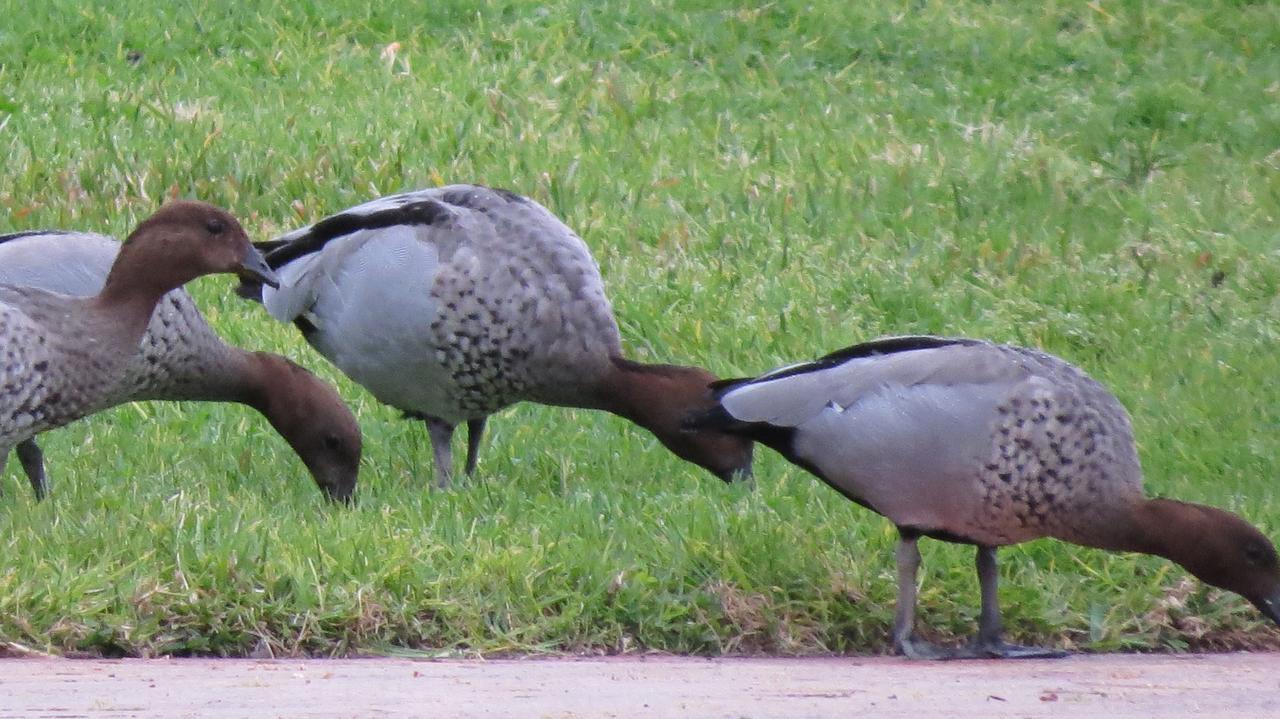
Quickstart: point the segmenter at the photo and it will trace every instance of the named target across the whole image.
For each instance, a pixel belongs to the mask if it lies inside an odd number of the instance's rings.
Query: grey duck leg
[[[428,417],[424,419],[432,445],[434,458],[437,488],[446,489],[451,486],[452,474],[451,468],[452,462],[451,442],[455,426],[443,420],[433,417]]]
[[[42,451],[34,439],[28,439],[19,443],[16,447],[17,455],[34,491],[37,500],[43,500],[47,495],[47,479],[44,468]]]
[[[981,591],[981,611],[978,634],[969,645],[956,648],[940,647],[914,637],[914,616],[917,598],[916,577],[920,561],[917,538],[904,536],[900,540],[897,550],[898,576],[898,595],[893,636],[895,651],[913,659],[1039,658],[1066,657],[1066,653],[1057,650],[1008,644],[1002,640],[1002,624],[998,600],[998,572],[995,548],[978,546],[976,554],[976,565]]]
[[[478,461],[478,454],[486,424],[487,418],[484,417],[467,421],[468,433],[468,443],[466,459],[464,470],[465,474],[469,476],[473,475],[476,469]]]
[[[920,560],[917,537],[901,535],[896,550],[898,589],[893,635],[894,650],[911,659],[939,659],[948,658],[948,650],[916,638],[914,634],[914,621],[917,598],[917,586],[916,581]]]
[[[1052,649],[1008,644],[1003,639],[1003,630],[998,598],[998,570],[995,547],[978,546],[976,552],[976,565],[981,591],[981,611],[978,634],[969,648],[975,658],[1058,658],[1067,656],[1066,652]]]

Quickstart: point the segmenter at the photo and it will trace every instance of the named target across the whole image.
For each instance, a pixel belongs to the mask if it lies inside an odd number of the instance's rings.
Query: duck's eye
[[[1244,553],[1246,560],[1250,563],[1256,565],[1260,565],[1265,563],[1267,553],[1265,551],[1263,547],[1255,543],[1250,543],[1245,546]]]
[[[325,447],[330,450],[335,450],[339,449],[342,443],[340,438],[334,434],[324,435],[322,441]]]
[[[223,233],[225,229],[225,224],[220,218],[210,218],[206,223],[205,227],[208,232],[213,235],[219,235]]]

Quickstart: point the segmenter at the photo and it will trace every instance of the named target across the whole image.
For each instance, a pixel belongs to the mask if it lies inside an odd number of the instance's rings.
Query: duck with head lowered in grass
[[[228,345],[214,332],[184,288],[171,290],[158,303],[124,379],[114,391],[100,396],[91,411],[100,411],[124,402],[149,400],[237,402],[251,406],[263,414],[299,456],[326,497],[337,500],[350,500],[356,483],[361,452],[361,436],[357,420],[330,385],[282,356],[264,352],[252,352]],[[90,297],[100,291],[121,247],[118,241],[99,234],[66,231],[30,231],[0,236],[0,284],[28,286],[69,295]],[[46,482],[42,454],[34,437],[17,444],[17,453],[37,494],[43,496]]]
[[[685,424],[690,430],[730,432],[768,445],[851,499],[885,516],[898,527],[898,600],[892,639],[898,652],[920,658],[1054,656],[1057,652],[1008,644],[1003,639],[997,593],[996,548],[1045,537],[1108,550],[1144,552],[1173,560],[1207,583],[1241,594],[1272,620],[1280,624],[1280,566],[1274,546],[1262,533],[1234,514],[1208,506],[1144,496],[1141,471],[1128,415],[1118,400],[1100,384],[1066,361],[1041,352],[977,340],[921,336],[881,339],[841,350],[815,361],[716,385],[717,408],[691,415]],[[979,631],[971,646],[955,649],[932,646],[913,635],[920,536],[974,545],[981,592]]]
[[[262,245],[269,265],[280,275],[280,287],[242,286],[241,294],[261,300],[273,318],[295,324],[313,347],[381,401],[425,421],[432,442],[438,485],[448,486],[451,475],[451,438],[457,424],[468,423],[467,473],[474,471],[482,432],[489,414],[518,401],[605,410],[643,426],[678,456],[728,480],[751,472],[751,441],[721,432],[683,433],[679,424],[686,413],[713,406],[709,385],[716,377],[697,367],[639,363],[622,357],[619,331],[596,264],[583,240],[536,201],[510,192],[476,185],[454,185],[388,196],[358,205]]]

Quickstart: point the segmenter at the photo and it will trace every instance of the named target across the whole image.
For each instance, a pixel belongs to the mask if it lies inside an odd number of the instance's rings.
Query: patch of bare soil
[[[1280,717],[1280,653],[1239,653],[1207,655],[1083,655],[1060,660],[924,663],[892,658],[746,659],[703,659],[659,656],[577,659],[432,660],[384,659],[316,660],[73,660],[33,657],[0,659],[0,717],[609,717],[924,717],[929,716],[1030,717],[1090,716],[1123,717],[1179,716],[1247,718]]]

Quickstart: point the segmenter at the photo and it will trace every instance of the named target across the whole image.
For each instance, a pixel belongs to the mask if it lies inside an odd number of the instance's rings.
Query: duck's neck
[[[610,362],[610,369],[602,376],[586,399],[586,406],[610,412],[660,435],[679,422],[678,408],[684,404],[687,391],[682,385],[681,377],[687,368],[662,365],[647,365],[615,357]]]
[[[268,416],[273,391],[287,391],[286,387],[273,387],[273,383],[281,379],[273,369],[272,355],[248,351],[220,344],[201,353],[201,364],[198,369],[199,376],[188,382],[189,388],[184,399],[199,401],[233,402],[246,405]]]
[[[314,418],[310,411],[315,405],[303,401],[325,385],[281,356],[263,352],[252,352],[218,342],[201,347],[196,362],[182,363],[163,390],[147,398],[154,399],[239,403],[255,409],[296,449],[298,440]]]
[[[99,311],[111,315],[111,325],[140,339],[148,324],[156,305],[166,293],[178,287],[193,278],[177,272],[168,262],[149,262],[145,251],[139,250],[133,245],[125,243],[111,268],[102,289],[90,302]]]
[[[1185,566],[1202,552],[1200,537],[1204,537],[1207,507],[1168,499],[1145,499],[1134,504],[1122,520],[1108,523],[1108,529],[1094,534],[1093,541],[1081,542],[1107,550],[1140,552],[1165,558]]]

